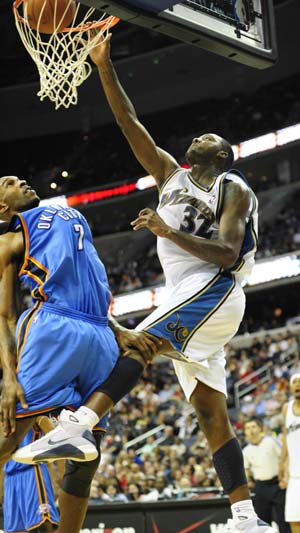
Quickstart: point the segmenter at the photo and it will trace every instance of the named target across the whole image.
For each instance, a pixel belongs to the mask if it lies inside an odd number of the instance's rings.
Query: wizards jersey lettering
[[[106,316],[110,299],[110,293],[104,266],[100,260],[93,244],[91,232],[86,220],[83,215],[73,208],[65,208],[57,206],[45,206],[32,209],[16,216],[12,226],[16,228],[21,222],[25,243],[25,250],[24,261],[19,274],[21,283],[30,288],[33,300],[42,300],[63,307],[67,307],[74,310],[99,316]]]
[[[172,227],[181,231],[189,233],[200,238],[211,239],[217,239],[219,232],[219,223],[223,207],[225,183],[232,181],[245,183],[245,179],[240,172],[235,170],[217,176],[211,186],[206,188],[194,180],[189,171],[179,168],[165,182],[162,188],[157,212],[166,223]],[[190,275],[196,273],[216,275],[220,269],[217,265],[199,259],[167,239],[158,237],[157,244],[159,258],[165,274],[167,286],[172,287]],[[245,236],[240,255],[235,265],[228,270],[232,272],[238,272],[238,278],[241,282],[244,277],[250,273],[254,262],[254,255],[256,247],[257,219],[257,200],[251,190],[251,200],[245,226]]]

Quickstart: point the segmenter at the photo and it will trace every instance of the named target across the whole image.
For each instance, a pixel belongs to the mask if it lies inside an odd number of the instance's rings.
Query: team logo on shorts
[[[46,503],[42,503],[39,507],[38,510],[38,514],[40,514],[41,515],[50,513],[51,507],[50,509],[50,505]]]
[[[166,324],[166,330],[169,332],[173,333],[174,337],[177,342],[184,342],[187,337],[189,333],[189,331],[187,327],[180,324],[180,317],[178,313],[176,315],[176,322],[171,321]]]

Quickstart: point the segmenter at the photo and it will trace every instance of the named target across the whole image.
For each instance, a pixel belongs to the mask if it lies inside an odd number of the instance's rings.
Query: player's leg
[[[18,450],[14,456],[16,460],[30,464],[40,461],[50,461],[67,458],[77,461],[93,460],[97,455],[97,451],[93,441],[91,431],[103,415],[135,386],[142,374],[146,364],[142,356],[136,352],[132,352],[130,357],[119,357],[119,349],[111,329],[107,327],[97,328],[95,336],[90,330],[93,326],[86,324],[87,332],[84,338],[89,339],[86,357],[82,358],[83,362],[81,371],[78,377],[76,386],[82,396],[84,405],[75,412],[63,410],[59,418],[59,426],[37,442]]]
[[[228,415],[225,395],[201,382],[198,382],[190,398],[190,401],[195,409],[200,426],[206,436],[213,458],[214,466],[224,490],[228,495],[232,507],[233,521],[228,527],[228,531],[232,532],[259,533],[272,533],[275,531],[264,522],[258,519],[253,507],[248,488],[244,467],[243,455],[240,446],[231,426]]]
[[[255,485],[255,490],[254,488],[255,495],[253,500],[254,508],[258,516],[263,520],[268,523],[272,522],[273,499],[275,495],[276,485],[272,485],[257,481]]]
[[[291,530],[292,533],[300,533],[300,522],[290,522],[290,526]]]
[[[285,490],[280,489],[277,483],[274,487],[274,493],[272,501],[275,514],[275,520],[278,525],[279,533],[290,533],[290,528],[289,524],[285,520]],[[257,514],[263,518],[257,510]]]
[[[1,467],[10,459],[12,455],[23,439],[26,434],[33,425],[36,417],[29,417],[22,419],[17,419],[16,424],[16,431],[12,434],[7,437],[3,436],[3,430],[4,429],[0,428],[0,463]]]
[[[289,523],[292,533],[300,533],[300,512],[299,499],[300,483],[300,479],[290,476],[288,482],[286,493],[285,506],[285,520]]]
[[[66,468],[59,497],[60,519],[59,533],[79,533],[85,517],[89,500],[91,483],[100,461],[100,448],[102,435],[99,431],[94,433],[98,453],[98,457],[93,461],[80,463],[72,461],[66,461]]]
[[[231,425],[229,419],[227,411],[226,398],[222,393],[198,381],[190,400],[195,410],[201,429],[205,433],[209,446],[214,458],[215,467],[224,489],[229,495],[230,500],[232,504],[243,499],[249,499],[249,492],[243,466],[243,460]],[[229,461],[226,457],[223,462],[218,451],[226,446],[230,448],[232,442],[232,447],[229,451]],[[223,457],[227,456],[225,449]],[[229,463],[232,456],[232,464]],[[224,461],[224,472],[222,471],[223,466]]]

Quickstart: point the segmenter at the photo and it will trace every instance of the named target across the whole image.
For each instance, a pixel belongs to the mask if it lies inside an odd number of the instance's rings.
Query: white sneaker
[[[69,459],[80,462],[90,461],[98,458],[98,451],[95,445],[95,440],[91,431],[85,426],[80,425],[76,417],[69,411],[63,410],[59,417],[57,427],[38,440],[24,447],[20,448],[14,453],[12,457],[15,461],[27,464],[45,463],[52,462],[56,460]]]
[[[250,519],[243,521],[237,524],[233,519],[229,519],[227,523],[223,529],[222,533],[276,533],[276,530],[266,523],[258,518],[259,517],[255,517]]]

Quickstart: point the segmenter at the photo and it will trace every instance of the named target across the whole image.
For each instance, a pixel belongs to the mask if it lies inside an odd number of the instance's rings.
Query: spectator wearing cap
[[[249,484],[249,488],[253,489],[255,494],[254,501],[254,507],[257,514],[266,522],[271,523],[274,518],[277,523],[280,533],[290,533],[290,527],[285,521],[284,515],[285,501],[285,490],[282,490],[278,480],[279,468],[279,464],[281,453],[281,446],[279,442],[271,436],[263,434],[263,424],[261,420],[254,417],[245,422],[244,427],[245,438],[248,443],[243,450],[245,468]]]

